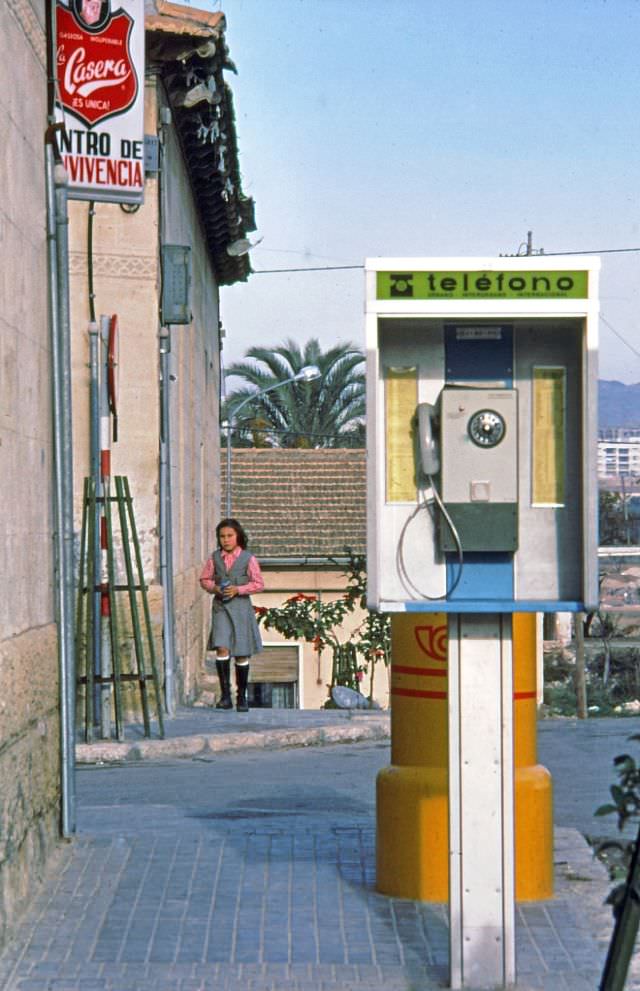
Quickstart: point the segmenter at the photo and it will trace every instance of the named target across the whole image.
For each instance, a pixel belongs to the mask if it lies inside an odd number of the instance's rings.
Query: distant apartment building
[[[640,440],[640,426],[635,425],[623,426],[600,428],[598,432],[599,441],[619,441]]]
[[[598,477],[627,477],[636,475],[640,476],[640,434],[636,439],[628,438],[623,440],[601,439],[598,443]]]

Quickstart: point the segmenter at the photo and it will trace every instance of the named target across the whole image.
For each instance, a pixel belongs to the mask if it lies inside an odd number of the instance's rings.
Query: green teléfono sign
[[[431,299],[586,299],[588,295],[588,271],[555,271],[506,270],[502,271],[463,271],[377,272],[377,298],[381,300],[406,299],[426,300]]]

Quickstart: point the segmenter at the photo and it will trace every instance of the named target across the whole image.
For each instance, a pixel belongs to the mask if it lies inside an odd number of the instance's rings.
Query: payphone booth
[[[506,986],[515,979],[514,937],[513,692],[512,624],[514,615],[587,610],[598,604],[596,444],[597,416],[597,339],[599,259],[589,256],[555,257],[529,256],[510,258],[380,258],[366,261],[368,512],[367,558],[369,608],[392,613],[392,625],[410,624],[410,637],[427,651],[428,643],[439,643],[441,656],[420,671],[411,658],[392,657],[392,754],[395,698],[444,698],[447,724],[448,866],[451,986]],[[385,839],[378,810],[379,888],[384,891]]]

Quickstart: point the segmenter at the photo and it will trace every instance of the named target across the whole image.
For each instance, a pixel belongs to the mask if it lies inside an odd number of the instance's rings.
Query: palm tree
[[[302,348],[292,338],[275,348],[253,347],[244,354],[248,360],[232,364],[226,371],[226,377],[237,376],[248,384],[232,392],[227,398],[222,411],[222,419],[233,422],[234,410],[249,397],[256,393],[255,402],[248,402],[243,408],[240,421],[233,427],[232,444],[239,447],[244,445],[315,448],[324,447],[364,446],[365,378],[363,369],[364,355],[350,343],[340,343],[326,352],[322,352],[318,339],[312,338]],[[259,394],[277,383],[291,378],[307,365],[317,365],[322,377],[312,382],[291,382],[264,394]]]

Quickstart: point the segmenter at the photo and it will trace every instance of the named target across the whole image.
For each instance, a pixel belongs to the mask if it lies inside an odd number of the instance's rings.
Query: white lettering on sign
[[[130,69],[127,62],[123,59],[86,60],[86,53],[84,48],[78,48],[72,53],[67,62],[64,74],[64,85],[69,94],[73,94],[77,92],[79,96],[86,97],[97,89],[119,85],[123,83],[130,75]]]

